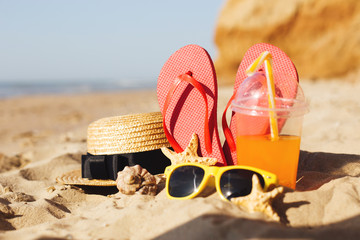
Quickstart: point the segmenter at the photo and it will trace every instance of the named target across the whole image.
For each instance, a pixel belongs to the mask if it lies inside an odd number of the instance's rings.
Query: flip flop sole
[[[196,45],[188,45],[173,53],[162,68],[158,78],[157,93],[160,109],[165,119],[165,125],[173,137],[183,149],[188,145],[193,133],[197,133],[199,140],[199,156],[203,156],[217,158],[219,165],[226,165],[226,163],[218,133],[217,124],[217,82],[214,67],[211,59],[208,53],[202,48]],[[204,124],[204,120],[206,113],[206,105],[200,92],[191,85],[185,82],[181,82],[173,94],[166,113],[163,111],[167,95],[177,77],[190,71],[193,78],[201,84],[206,94],[207,102],[208,100],[210,137],[212,140],[212,153],[208,154],[205,148]]]
[[[277,47],[270,44],[264,43],[260,43],[254,45],[248,49],[243,58],[240,64],[237,72],[236,79],[234,86],[234,94],[242,82],[248,77],[246,74],[246,70],[261,53],[265,51],[269,51],[272,56],[272,65],[274,73],[284,73],[273,80],[277,88],[277,95],[280,95],[284,98],[288,98],[290,99],[295,97],[297,92],[297,82],[294,83],[294,79],[299,81],[297,71],[292,61],[282,50]],[[237,165],[237,160],[236,151],[231,151],[227,142],[225,141],[223,148],[227,161],[229,165]],[[234,137],[235,129],[235,118],[232,116],[230,124],[230,129]]]

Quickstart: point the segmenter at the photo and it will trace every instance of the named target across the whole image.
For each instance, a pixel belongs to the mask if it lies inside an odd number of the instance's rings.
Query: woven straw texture
[[[64,174],[61,176],[56,178],[56,182],[67,185],[74,185],[93,186],[105,186],[103,187],[110,186],[116,186],[116,182],[113,180],[102,180],[94,179],[90,180],[86,178],[82,178],[81,175],[81,170],[79,169],[80,170],[75,170]]]
[[[95,155],[122,154],[127,153],[149,151],[159,149],[162,147],[171,147],[164,133],[162,122],[162,116],[160,112],[155,112],[153,113],[146,113],[120,116],[105,118],[96,121],[90,124],[88,128],[87,139],[87,149],[88,153]]]

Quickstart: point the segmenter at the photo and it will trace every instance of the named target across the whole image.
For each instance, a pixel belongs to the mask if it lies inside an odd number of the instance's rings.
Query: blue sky
[[[180,1],[160,0],[117,1],[113,0],[98,1],[88,0],[0,0],[0,81],[65,81],[94,79],[109,80],[152,80],[156,79],[161,67],[170,55],[179,48],[188,44],[197,44],[207,49],[214,60],[216,57],[216,49],[214,43],[214,31],[219,13],[225,1],[218,0],[184,0]]]

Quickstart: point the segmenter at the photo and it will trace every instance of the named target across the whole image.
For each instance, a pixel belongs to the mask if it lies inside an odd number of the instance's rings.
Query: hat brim
[[[116,186],[116,182],[114,180],[94,179],[82,178],[80,169],[76,170],[74,170],[66,173],[56,178],[56,182],[66,185],[72,185],[91,186],[99,186],[103,187],[112,186]]]

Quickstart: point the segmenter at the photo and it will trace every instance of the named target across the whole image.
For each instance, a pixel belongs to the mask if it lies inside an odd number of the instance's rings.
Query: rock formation
[[[360,65],[360,0],[274,0],[270,1],[264,0],[228,0],[220,13],[215,32],[215,40],[218,50],[218,55],[215,63],[216,69],[220,82],[232,84],[235,80],[237,68],[246,50],[255,43],[264,42],[270,43],[281,48],[293,60],[301,78],[330,78],[344,75],[358,69]]]

